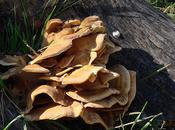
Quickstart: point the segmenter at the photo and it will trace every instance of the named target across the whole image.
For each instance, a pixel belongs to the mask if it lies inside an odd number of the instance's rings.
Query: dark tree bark
[[[83,0],[77,5],[63,13],[60,17],[64,19],[77,18],[83,18],[90,15],[98,15],[102,18],[106,25],[110,36],[111,40],[123,47],[122,51],[111,56],[109,66],[111,66],[119,63],[124,65],[129,69],[137,71],[137,95],[135,101],[132,106],[133,110],[137,110],[138,112],[138,107],[142,107],[147,100],[148,104],[146,111],[149,114],[163,112],[164,116],[163,117],[167,120],[171,119],[175,119],[175,53],[175,24],[168,17],[152,7],[143,0]],[[153,72],[164,66],[168,64],[172,64],[169,67],[155,75]],[[112,36],[112,32],[116,31],[117,29],[121,34],[120,38],[116,38]]]

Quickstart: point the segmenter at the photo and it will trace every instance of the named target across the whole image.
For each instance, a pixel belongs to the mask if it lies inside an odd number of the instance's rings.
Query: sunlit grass
[[[172,2],[168,2],[167,0],[145,0],[147,1],[152,5],[156,7],[167,7],[173,4]]]
[[[120,116],[119,120],[120,124],[120,125],[113,127],[115,128],[111,130],[117,129],[115,130],[119,129],[124,130],[138,130],[137,126],[138,127],[139,126],[140,127],[139,130],[147,130],[153,127],[151,126],[154,126],[153,121],[157,119],[159,119],[157,118],[163,114],[161,113],[158,114],[145,117],[142,117],[142,114],[144,114],[144,111],[147,106],[148,104],[149,106],[148,102],[146,102],[141,110],[142,111],[135,112],[131,112],[124,116]],[[129,120],[129,122],[126,122],[125,120],[126,116]],[[156,129],[151,129],[154,130]]]
[[[175,21],[175,2],[169,2],[166,0],[145,0],[148,2],[153,6],[161,11],[166,14],[174,21]]]

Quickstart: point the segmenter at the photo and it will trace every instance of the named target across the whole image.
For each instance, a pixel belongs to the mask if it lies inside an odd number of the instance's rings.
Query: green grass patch
[[[169,2],[166,0],[145,0],[148,2],[153,6],[161,11],[166,14],[175,22],[175,2]]]
[[[169,2],[166,0],[145,0],[148,2],[152,5],[156,7],[167,7],[173,4],[173,2]]]
[[[46,4],[42,9],[38,11],[36,17],[31,17],[25,0],[20,0],[20,7],[22,14],[22,19],[18,20],[19,16],[17,16],[15,8],[13,9],[12,16],[7,19],[4,19],[2,24],[4,25],[3,29],[1,30],[0,31],[2,35],[0,35],[0,46],[1,44],[0,52],[2,52],[6,54],[24,54],[29,53],[31,52],[31,48],[37,51],[40,47],[41,48],[45,26],[47,24],[48,20],[52,18],[61,14],[62,12],[71,7],[80,1],[81,0],[65,0],[58,2],[58,3],[54,1],[52,2],[52,6],[53,8],[48,10],[47,7],[47,3],[51,3],[51,0],[49,0]]]

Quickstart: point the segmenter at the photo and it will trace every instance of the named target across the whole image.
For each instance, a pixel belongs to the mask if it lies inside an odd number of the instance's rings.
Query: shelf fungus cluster
[[[134,71],[127,70],[124,66],[120,65],[110,68],[106,67],[110,54],[121,50],[120,46],[116,46],[108,39],[103,22],[96,16],[90,16],[81,21],[76,19],[63,22],[59,19],[51,19],[47,24],[44,35],[44,45],[46,49],[36,56],[27,64],[25,58],[16,56],[14,61],[12,57],[8,56],[0,60],[0,65],[10,68],[7,73],[1,73],[1,78],[6,79],[10,91],[25,117],[27,120],[35,121],[48,119],[52,120],[81,117],[87,124],[94,124],[99,123],[106,129],[112,127],[114,118],[120,114],[126,112],[135,96],[136,90],[136,75]]]

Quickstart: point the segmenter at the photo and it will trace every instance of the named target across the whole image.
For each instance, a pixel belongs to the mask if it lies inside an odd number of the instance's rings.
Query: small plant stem
[[[2,120],[2,125],[4,128],[4,101],[3,103],[4,99],[3,96],[4,98],[3,92],[1,92],[1,101],[0,105],[1,103],[0,108]]]
[[[3,130],[8,130],[8,129],[15,121],[19,120],[19,119],[24,117],[24,115],[19,115],[10,122],[8,124]]]
[[[4,94],[7,98],[15,107],[16,109],[17,107],[18,111],[22,111],[20,109],[12,100],[6,93],[3,89]]]
[[[27,47],[31,50],[34,55],[38,56],[38,54],[33,48],[29,46],[30,45],[26,43],[28,42],[24,41],[24,43],[26,46]]]
[[[136,121],[131,122],[117,126],[114,128],[119,128],[131,125],[135,123],[137,123],[148,120],[148,119],[155,118],[162,115],[164,113],[159,113],[159,114],[146,117],[147,118],[140,119]]]
[[[146,80],[152,77],[158,73],[168,68],[171,64],[168,64],[155,71],[149,75],[142,79],[141,80],[141,81]]]
[[[38,50],[38,52],[42,52],[44,50],[48,48],[48,46],[46,46]]]
[[[166,122],[164,121],[163,120],[160,130],[162,130],[163,129]]]
[[[132,126],[131,125],[131,130],[133,130],[133,129],[135,125],[139,119],[142,113],[145,109],[148,103],[149,102],[146,102],[143,107],[141,111],[136,118]]]

